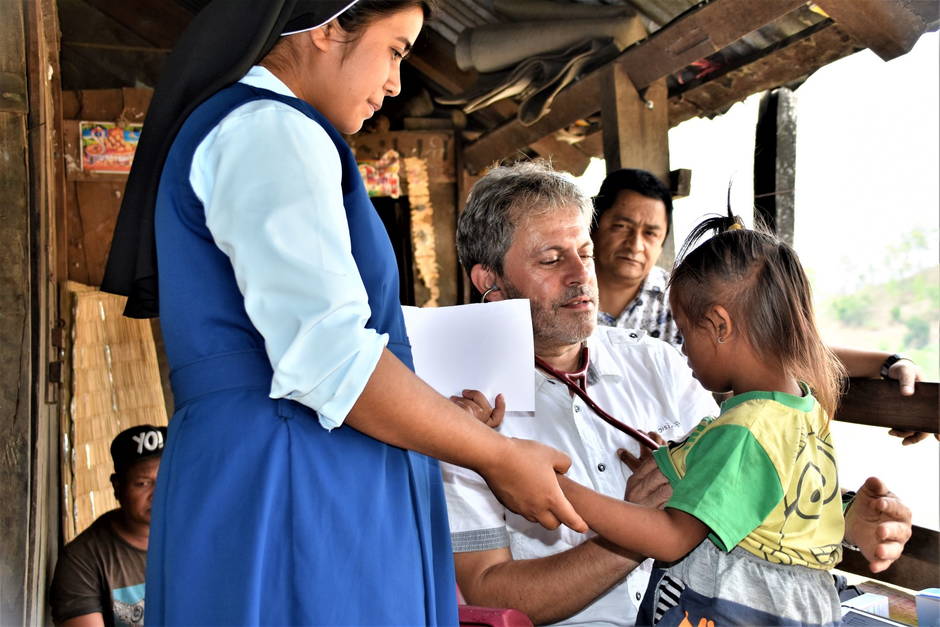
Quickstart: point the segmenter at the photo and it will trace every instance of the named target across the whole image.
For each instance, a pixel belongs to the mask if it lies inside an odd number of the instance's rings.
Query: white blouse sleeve
[[[364,326],[371,314],[366,292],[353,257],[341,188],[342,167],[336,147],[320,125],[284,103],[266,100],[249,103],[230,113],[201,143],[195,153],[190,176],[191,186],[205,207],[206,223],[218,247],[230,258],[248,316],[265,341],[266,351],[274,370],[270,397],[293,399],[317,411],[322,427],[330,429],[340,426],[370,377],[389,338]]]

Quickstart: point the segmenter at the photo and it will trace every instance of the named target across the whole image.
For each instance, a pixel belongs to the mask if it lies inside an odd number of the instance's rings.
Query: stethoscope
[[[582,348],[579,370],[572,372],[563,372],[556,369],[536,355],[534,365],[566,385],[571,393],[578,396],[585,403],[602,419],[616,429],[631,437],[651,451],[657,449],[661,446],[646,434],[618,420],[602,409],[597,404],[587,393],[587,374],[589,363],[589,353],[588,348],[585,344]],[[483,293],[481,302],[486,302],[486,298],[492,291],[499,291],[498,287],[494,285]]]
[[[571,393],[578,396],[585,403],[602,419],[616,429],[630,436],[642,445],[652,451],[657,449],[661,446],[646,434],[618,420],[602,409],[597,404],[586,392],[587,373],[589,362],[589,352],[587,346],[583,346],[580,361],[581,365],[577,371],[571,372],[563,372],[556,369],[536,355],[535,360],[536,366],[545,372],[566,385]]]

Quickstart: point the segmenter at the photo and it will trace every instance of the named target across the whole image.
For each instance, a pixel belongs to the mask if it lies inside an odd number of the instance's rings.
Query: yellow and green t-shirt
[[[844,525],[835,453],[831,440],[826,413],[802,383],[803,397],[779,392],[753,391],[736,396],[724,403],[718,418],[705,418],[684,441],[654,453],[658,465],[673,486],[673,496],[665,506],[684,511],[700,520],[710,528],[709,539],[722,550],[731,551],[736,545],[769,562],[829,570],[840,561]]]

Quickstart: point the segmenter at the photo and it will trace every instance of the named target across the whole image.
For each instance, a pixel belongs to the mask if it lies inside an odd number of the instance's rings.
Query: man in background
[[[122,431],[112,442],[110,449],[114,467],[111,481],[119,507],[100,516],[86,530],[65,546],[56,566],[50,595],[54,623],[61,627],[143,626],[145,578],[152,498],[167,431],[165,427],[138,425]]]

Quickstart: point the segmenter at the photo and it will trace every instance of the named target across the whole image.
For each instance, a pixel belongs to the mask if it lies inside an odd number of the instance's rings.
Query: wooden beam
[[[669,163],[667,131],[668,113],[666,104],[667,90],[665,79],[661,79],[649,87],[642,96],[635,89],[623,65],[618,63],[607,68],[608,75],[601,93],[602,134],[607,172],[625,168],[637,168],[650,171],[664,182],[668,181]]]
[[[577,176],[583,174],[590,162],[591,157],[564,141],[559,140],[552,136],[546,136],[531,144],[531,148],[542,157],[550,161],[555,169],[565,171]]]
[[[892,59],[909,52],[918,39],[927,29],[927,25],[923,20],[910,6],[908,0],[816,0],[816,4],[861,45],[869,48],[885,61]]]
[[[135,0],[131,2],[124,0],[84,0],[90,5],[153,45],[157,48],[171,49],[183,31],[192,19],[193,14],[172,0]]]
[[[479,75],[473,71],[463,71],[455,65],[453,46],[436,31],[428,29],[419,38],[407,59],[412,66],[444,92],[452,95],[464,92],[475,84]],[[590,158],[566,143],[547,135],[532,142],[531,147],[538,155],[551,161],[555,167],[580,176],[590,162]],[[498,101],[473,115],[494,126],[503,123],[516,115],[517,106],[511,99]]]
[[[868,567],[868,562],[859,551],[843,550],[843,561],[836,567],[841,570],[868,577],[883,582],[915,590],[933,587],[940,587],[940,567],[938,567],[938,556],[940,556],[940,534],[935,530],[913,525],[911,538],[905,546],[902,556],[890,567],[881,573],[873,574]]]
[[[623,65],[637,90],[641,91],[657,80],[675,72],[694,61],[714,53],[753,31],[805,4],[804,0],[764,0],[756,3],[750,0],[715,0],[694,7],[642,41],[628,48],[613,61]],[[560,94],[553,103],[551,113],[527,128],[517,121],[510,122],[488,133],[466,147],[466,164],[471,171],[478,171],[487,165],[553,132],[599,110],[601,89],[607,70],[606,66],[592,72]]]
[[[692,172],[690,169],[680,168],[669,172],[669,187],[672,198],[676,199],[688,197],[691,193],[691,188]]]
[[[838,420],[852,423],[931,433],[940,432],[940,384],[933,382],[918,382],[913,395],[904,397],[899,395],[896,381],[875,379],[851,378],[847,392],[843,397],[834,418]]]
[[[797,126],[795,97],[792,91],[785,87],[780,87],[764,94],[761,99],[756,127],[753,174],[754,188],[754,218],[759,219],[781,239],[792,247],[794,242],[796,145]]]
[[[766,55],[754,58],[750,62],[726,72],[712,76],[709,81],[681,92],[671,97],[669,103],[669,126],[673,127],[693,117],[715,115],[724,111],[733,104],[752,94],[800,80],[825,65],[856,52],[859,48],[851,37],[831,22],[827,21],[789,38],[786,45],[775,47]]]

